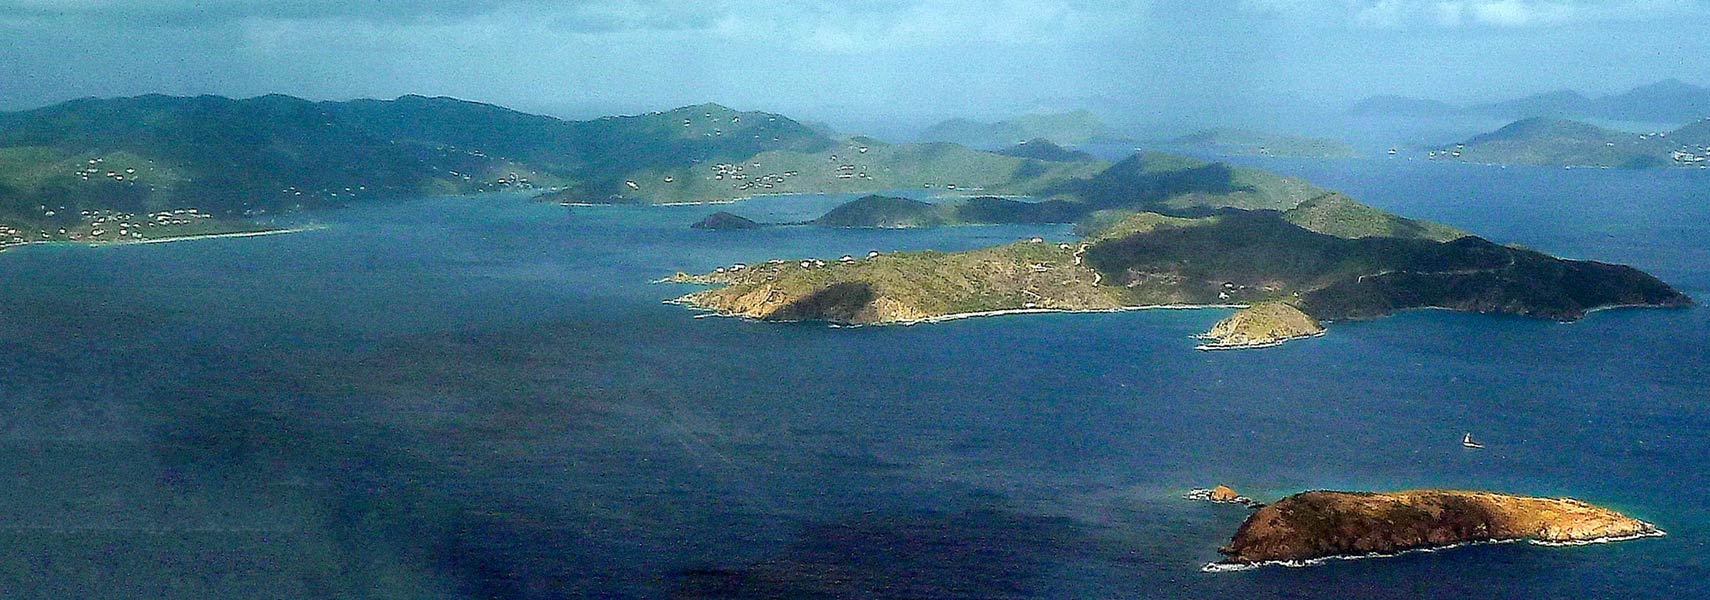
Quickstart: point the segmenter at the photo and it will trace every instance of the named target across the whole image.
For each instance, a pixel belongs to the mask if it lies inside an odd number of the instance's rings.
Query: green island
[[[1205,151],[1225,155],[1239,155],[1329,159],[1358,157],[1359,153],[1352,147],[1343,142],[1333,139],[1274,134],[1238,128],[1212,128],[1168,140],[1168,146],[1176,149]]]
[[[1582,122],[1549,118],[1528,118],[1510,124],[1496,131],[1476,136],[1461,143],[1430,150],[1429,157],[1436,160],[1485,164],[1642,169],[1647,168],[1710,168],[1710,118],[1668,132],[1632,133],[1613,130]]]
[[[1297,494],[1257,509],[1240,526],[1229,543],[1218,550],[1226,558],[1206,566],[1208,572],[1274,564],[1301,566],[1336,557],[1351,558],[1386,555],[1469,544],[1527,540],[1544,545],[1580,545],[1660,536],[1664,533],[1655,525],[1573,499],[1541,498],[1470,491],[1422,490],[1389,493],[1314,491]]]
[[[1062,183],[1049,199],[1033,202],[1006,200],[990,213],[969,210],[980,199],[936,203],[872,195],[838,207],[812,225],[858,227],[923,227],[982,222],[1074,222],[1084,238],[1072,243],[1051,243],[1039,238],[968,252],[869,253],[835,260],[774,258],[697,275],[679,273],[664,281],[712,286],[680,297],[676,302],[722,315],[774,321],[823,321],[848,324],[903,324],[1025,312],[1126,310],[1148,308],[1253,307],[1213,333],[1206,349],[1264,347],[1318,334],[1318,323],[1380,317],[1408,309],[1433,308],[1573,321],[1600,307],[1689,307],[1693,301],[1661,281],[1632,267],[1556,258],[1532,250],[1496,244],[1449,227],[1399,217],[1291,178],[1166,155],[1141,153],[1089,178]]]
[[[933,125],[919,134],[919,140],[931,142],[948,142],[979,149],[994,149],[1014,146],[1033,140],[1044,140],[1058,145],[1071,146],[1100,141],[1122,141],[1121,136],[1090,111],[1078,110],[1069,112],[1028,114],[994,122],[986,122],[960,118],[949,119]]]

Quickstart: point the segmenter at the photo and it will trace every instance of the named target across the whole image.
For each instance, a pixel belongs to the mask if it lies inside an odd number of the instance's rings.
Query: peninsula
[[[1298,494],[1258,509],[1241,524],[1230,543],[1218,550],[1226,558],[1207,566],[1207,570],[1268,564],[1299,566],[1324,558],[1382,555],[1476,543],[1526,540],[1548,545],[1578,545],[1664,535],[1655,525],[1576,500],[1512,496],[1484,492],[1425,490],[1390,493],[1315,491]]]

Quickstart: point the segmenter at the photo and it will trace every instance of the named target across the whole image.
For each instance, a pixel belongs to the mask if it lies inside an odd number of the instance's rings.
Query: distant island
[[[1573,90],[1559,90],[1499,101],[1458,106],[1435,100],[1388,95],[1373,96],[1356,102],[1347,109],[1347,115],[1359,117],[1445,118],[1454,117],[1477,117],[1513,120],[1535,118],[1570,119],[1596,119],[1642,123],[1686,123],[1710,117],[1710,89],[1672,78],[1633,88],[1624,92],[1594,98]]]
[[[1269,564],[1302,565],[1326,558],[1376,556],[1474,543],[1527,540],[1542,544],[1571,545],[1616,541],[1664,535],[1655,525],[1576,500],[1523,497],[1480,492],[1427,490],[1390,493],[1315,491],[1298,494],[1258,509],[1242,523],[1229,544],[1219,550],[1226,558],[1207,567],[1209,571]]]
[[[1616,131],[1581,122],[1547,118],[1531,118],[1515,122],[1493,132],[1477,136],[1459,144],[1433,150],[1428,154],[1431,159],[1487,164],[1629,168],[1681,167],[1692,168],[1710,168],[1710,118],[1671,131],[1638,134]]]
[[[1270,156],[1292,158],[1314,158],[1325,159],[1358,157],[1359,153],[1351,145],[1332,139],[1272,134],[1245,129],[1229,128],[1213,128],[1168,140],[1167,145],[1174,149],[1202,151],[1225,155]]]
[[[1054,311],[1108,311],[1144,308],[1255,307],[1210,332],[1206,349],[1266,347],[1320,333],[1319,323],[1378,317],[1417,307],[1510,314],[1565,321],[1577,320],[1596,308],[1623,306],[1681,307],[1693,302],[1666,284],[1631,267],[1554,258],[1531,250],[1495,244],[1449,227],[1401,218],[1293,179],[1166,155],[1143,153],[1089,178],[1065,183],[1050,200],[997,205],[1004,208],[983,216],[964,202],[931,203],[872,195],[831,210],[817,225],[927,227],[976,222],[1019,222],[1017,217],[1061,219],[1032,222],[1075,222],[1083,240],[1053,243],[1037,238],[971,252],[868,253],[829,260],[776,257],[698,275],[677,274],[667,281],[715,286],[677,299],[682,304],[724,315],[775,321],[809,320],[851,324],[916,323],[975,316]]]
[[[1012,146],[1032,140],[1045,140],[1061,146],[1074,146],[1097,141],[1114,141],[1123,138],[1090,111],[1080,110],[1062,113],[1041,113],[1024,115],[1002,121],[986,122],[957,118],[938,123],[924,130],[918,137],[922,142],[948,142],[975,148],[993,150]]]

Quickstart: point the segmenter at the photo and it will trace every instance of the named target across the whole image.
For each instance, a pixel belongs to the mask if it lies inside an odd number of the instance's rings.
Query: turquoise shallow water
[[[1705,310],[1605,311],[1574,325],[1429,311],[1332,327],[1330,335],[1259,352],[1198,353],[1189,339],[1226,311],[1163,311],[977,319],[926,326],[846,329],[708,319],[660,302],[688,290],[648,280],[743,261],[912,249],[970,249],[1037,235],[1067,240],[1067,227],[975,227],[922,231],[689,231],[711,207],[557,207],[490,196],[424,199],[313,215],[327,229],[284,236],[115,248],[29,247],[0,256],[0,464],[16,476],[0,495],[0,594],[9,597],[547,598],[570,597],[1591,597],[1692,597],[1710,594],[1710,483],[1702,469],[1710,451],[1710,338]],[[1637,264],[1702,300],[1710,296],[1710,178],[1698,173],[1481,168],[1384,161],[1262,161],[1377,205],[1563,255]],[[1294,569],[1200,574],[1245,513],[1178,499],[1185,490],[1221,482],[1265,500],[1308,488],[1456,487],[1579,497],[1658,522],[1669,537],[1582,548],[1501,545]],[[772,197],[720,208],[766,221],[805,220],[848,198]],[[1463,430],[1489,444],[1482,453],[1457,446]]]

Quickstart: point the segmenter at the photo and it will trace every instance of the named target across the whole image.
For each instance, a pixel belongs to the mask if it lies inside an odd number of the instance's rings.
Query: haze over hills
[[[919,134],[919,140],[927,142],[950,142],[981,149],[994,149],[1012,146],[1036,139],[1043,139],[1062,146],[1074,146],[1100,139],[1115,139],[1121,137],[1089,110],[1078,110],[1064,113],[1029,114],[998,122],[983,122],[957,118],[937,123]]]
[[[1353,116],[1383,116],[1421,118],[1438,118],[1462,115],[1475,115],[1511,119],[1546,117],[1573,119],[1596,119],[1648,123],[1687,123],[1710,117],[1710,89],[1674,79],[1668,79],[1619,93],[1594,98],[1572,90],[1558,90],[1512,99],[1457,107],[1440,101],[1396,96],[1374,96],[1355,103],[1346,112]]]
[[[1175,148],[1192,149],[1227,155],[1273,156],[1295,158],[1350,158],[1358,156],[1358,152],[1349,145],[1335,139],[1276,134],[1240,128],[1217,127],[1203,130],[1168,140],[1168,145]]]

